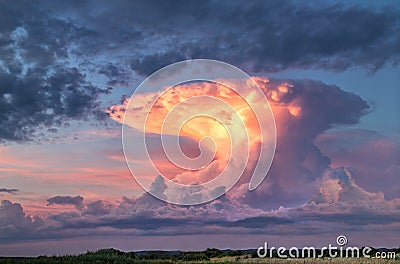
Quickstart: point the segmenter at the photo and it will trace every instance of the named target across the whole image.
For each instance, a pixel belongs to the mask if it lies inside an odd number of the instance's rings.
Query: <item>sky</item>
[[[400,215],[400,70],[400,5],[398,1],[318,1],[305,4],[301,1],[160,1],[0,1],[0,256],[34,256],[46,254],[78,253],[99,248],[113,247],[124,250],[200,250],[212,247],[239,249],[260,247],[266,242],[274,246],[326,246],[335,242],[338,235],[345,234],[352,246],[399,247]],[[243,70],[257,83],[270,106],[276,125],[276,151],[268,175],[257,189],[249,191],[248,187],[259,149],[258,127],[238,96],[215,84],[196,82],[176,86],[158,100],[159,107],[152,110],[148,130],[151,153],[155,163],[165,174],[166,179],[143,173],[153,189],[167,195],[164,182],[168,179],[185,184],[196,184],[210,181],[226,167],[229,160],[242,161],[242,154],[227,155],[226,148],[232,147],[223,135],[219,137],[214,159],[201,171],[183,171],[168,163],[158,141],[160,121],[184,98],[204,94],[229,101],[249,131],[249,161],[240,180],[223,196],[201,205],[183,206],[161,201],[144,191],[132,175],[125,160],[121,139],[123,118],[126,112],[140,118],[143,110],[159,92],[150,91],[143,95],[130,98],[140,83],[157,70],[173,63],[191,59],[209,59],[223,61]],[[217,124],[201,119],[198,124],[183,129],[183,135],[168,133],[180,138],[184,152],[193,157],[199,154],[198,141],[208,133],[217,137],[221,135]],[[218,109],[211,102],[191,106],[190,110]],[[145,158],[139,151],[133,162],[139,172]],[[134,117],[126,126],[141,132]],[[204,195],[200,191],[183,197],[190,200],[193,195]]]

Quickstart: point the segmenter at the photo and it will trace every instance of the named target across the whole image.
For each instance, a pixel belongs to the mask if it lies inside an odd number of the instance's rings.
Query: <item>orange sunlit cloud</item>
[[[123,105],[110,106],[109,113],[111,118],[116,121],[122,123],[125,114],[125,124],[140,131],[157,135],[168,134],[192,139],[190,148],[181,143],[182,150],[186,156],[195,157],[199,155],[199,149],[198,144],[201,139],[208,136],[214,139],[215,147],[215,157],[203,171],[186,171],[176,166],[164,155],[162,147],[150,150],[149,153],[158,169],[166,177],[185,184],[206,182],[212,179],[224,169],[230,157],[231,142],[230,135],[240,139],[238,144],[244,144],[244,140],[249,140],[250,148],[250,161],[256,159],[259,151],[257,147],[260,141],[260,128],[256,117],[251,107],[257,104],[265,104],[262,98],[258,98],[250,89],[242,96],[226,86],[218,83],[205,82],[182,84],[156,93],[138,94],[126,100]],[[292,103],[286,103],[280,99],[288,94],[293,86],[287,83],[275,87],[269,86],[268,78],[254,77],[253,79],[258,83],[269,100],[276,119],[289,115],[295,118],[301,116],[301,107]],[[240,118],[235,120],[243,123],[247,131],[241,131],[240,126],[232,123],[235,114]],[[212,141],[202,142],[209,151],[213,152],[214,146]],[[145,127],[141,127],[137,120],[147,116]],[[149,113],[146,112],[148,105],[157,98]],[[233,158],[242,158],[245,152],[234,154]],[[206,116],[195,116],[206,113],[217,119]],[[213,100],[208,97],[217,98]]]

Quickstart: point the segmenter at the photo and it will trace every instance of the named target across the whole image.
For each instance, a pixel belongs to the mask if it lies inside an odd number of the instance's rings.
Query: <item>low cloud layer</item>
[[[126,235],[149,235],[153,236],[172,235],[223,234],[245,234],[286,235],[297,236],[315,234],[322,232],[336,234],[337,230],[353,230],[355,225],[359,231],[373,232],[388,228],[393,231],[397,230],[398,218],[400,214],[400,199],[385,200],[382,193],[369,193],[357,185],[348,169],[343,167],[325,171],[318,179],[313,189],[313,198],[303,205],[291,208],[282,207],[271,211],[252,208],[240,202],[224,197],[200,206],[176,206],[161,201],[147,194],[137,198],[131,198],[123,197],[122,201],[118,203],[99,200],[83,205],[83,211],[53,213],[44,218],[26,216],[20,204],[3,201],[0,208],[0,241],[5,242],[11,240],[62,238],[70,238],[84,234],[90,236],[113,234]]]

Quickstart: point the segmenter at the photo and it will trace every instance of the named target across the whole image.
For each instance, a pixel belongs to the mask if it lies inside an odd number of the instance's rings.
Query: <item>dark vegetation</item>
[[[209,249],[199,252],[165,251],[152,251],[130,252],[124,252],[114,249],[101,249],[95,252],[89,252],[78,255],[54,256],[41,256],[34,258],[0,257],[0,263],[33,263],[31,264],[40,263],[123,263],[165,263],[186,262],[207,261],[213,258],[217,258],[229,256],[240,256],[244,253],[241,251],[229,250]]]

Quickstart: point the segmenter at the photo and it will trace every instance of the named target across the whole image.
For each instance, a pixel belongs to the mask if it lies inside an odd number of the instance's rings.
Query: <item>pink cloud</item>
[[[322,151],[325,155],[329,156],[335,166],[347,166],[351,167],[354,177],[360,185],[368,191],[377,192],[382,191],[387,198],[399,198],[399,193],[400,185],[399,181],[400,171],[400,146],[398,136],[388,136],[382,135],[376,132],[365,130],[345,130],[347,131],[332,132],[320,135],[316,140]]]

